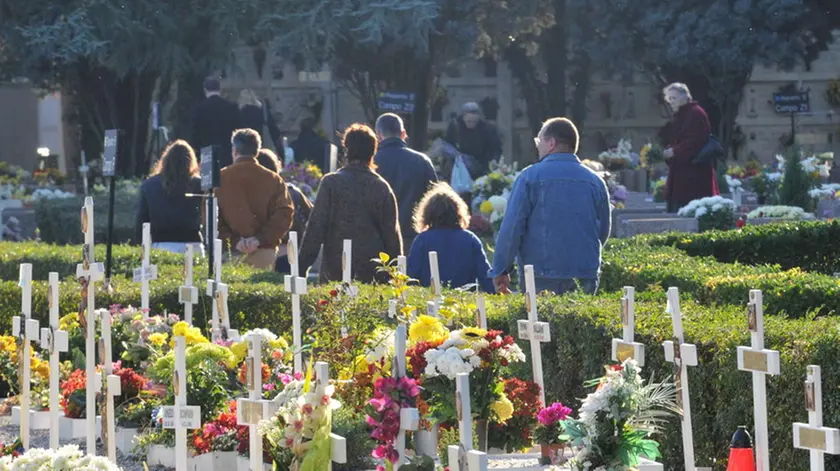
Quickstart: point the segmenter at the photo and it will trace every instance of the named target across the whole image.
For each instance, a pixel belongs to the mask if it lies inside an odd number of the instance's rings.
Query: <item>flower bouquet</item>
[[[372,452],[372,456],[379,460],[384,460],[385,466],[377,466],[377,471],[393,471],[395,465],[401,458],[399,450],[395,447],[400,431],[401,408],[414,408],[420,391],[414,379],[405,377],[399,378],[381,377],[375,381],[374,390],[374,396],[369,402],[369,410],[366,420],[367,424],[372,427],[371,437],[377,441],[378,445]]]
[[[640,166],[647,169],[651,168],[658,163],[665,161],[664,154],[664,150],[661,146],[652,143],[648,143],[640,149],[639,158]]]
[[[109,471],[117,471],[121,469],[105,457],[99,457],[83,454],[77,445],[66,445],[58,449],[31,449],[25,453],[16,457],[10,456],[3,456],[0,460],[0,469],[11,471],[62,469],[79,469]]]
[[[541,446],[542,456],[540,461],[542,465],[555,464],[554,453],[556,449],[561,449],[565,446],[566,442],[560,438],[562,430],[562,422],[568,418],[572,412],[572,409],[558,402],[540,411],[537,417],[539,422],[534,431],[534,441]]]
[[[681,217],[694,218],[698,219],[700,231],[715,229],[719,229],[724,230],[732,228],[735,223],[735,215],[736,205],[734,201],[720,196],[714,196],[693,200],[687,205],[679,209],[678,214]]]
[[[632,151],[632,142],[628,139],[621,139],[618,143],[616,147],[602,152],[598,156],[598,160],[610,171],[615,171],[633,168],[637,163],[640,156]]]
[[[293,163],[284,166],[280,173],[282,178],[288,183],[293,184],[299,188],[305,196],[311,200],[316,198],[319,185],[323,174],[319,167],[311,162],[307,161],[301,164]]]
[[[627,359],[620,365],[606,366],[606,374],[602,378],[589,382],[587,386],[598,386],[582,402],[577,419],[569,419],[562,422],[564,433],[560,438],[569,442],[572,446],[581,448],[577,454],[570,462],[572,471],[590,470],[595,471],[627,471],[640,464],[640,457],[655,459],[660,456],[658,443],[649,437],[653,434],[658,433],[671,415],[681,413],[676,401],[676,389],[673,383],[644,383],[640,375],[641,369],[633,359]]]
[[[756,209],[747,214],[747,219],[764,218],[769,218],[791,220],[806,220],[815,218],[814,214],[805,212],[801,207],[794,206],[775,205],[777,206],[763,206]]]
[[[505,396],[511,401],[513,408],[512,416],[506,422],[493,421],[488,432],[489,447],[504,449],[508,453],[526,450],[532,446],[534,426],[537,422],[537,412],[543,407],[540,398],[540,386],[532,381],[527,381],[516,378],[510,378],[503,381]]]

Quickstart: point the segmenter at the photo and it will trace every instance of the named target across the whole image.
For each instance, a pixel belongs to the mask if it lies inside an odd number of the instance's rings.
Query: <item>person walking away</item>
[[[368,125],[356,123],[347,128],[342,137],[342,144],[345,150],[346,162],[342,168],[323,177],[303,241],[300,254],[300,268],[304,274],[315,261],[323,244],[323,254],[319,275],[321,283],[340,281],[343,273],[342,266],[343,242],[346,238],[352,241],[352,275],[355,280],[366,283],[388,281],[388,274],[377,272],[377,265],[371,261],[384,252],[393,258],[403,254],[396,198],[388,183],[376,173],[373,158],[377,150],[377,137]]]
[[[329,159],[330,143],[315,131],[316,122],[314,118],[309,117],[303,119],[300,124],[300,132],[296,140],[292,141],[290,145],[293,151],[293,155],[295,162],[301,164],[307,161],[311,162],[320,168],[323,174],[329,173],[331,169]]]
[[[442,285],[457,288],[476,283],[483,292],[495,293],[493,282],[487,275],[491,268],[481,241],[476,235],[467,229],[470,221],[469,208],[463,200],[447,183],[435,183],[418,204],[413,216],[415,229],[418,234],[410,248],[407,263],[408,276],[419,281],[420,285],[426,287],[430,286],[431,272],[428,254],[433,251],[438,253],[440,281]]]
[[[240,93],[238,103],[240,115],[240,124],[242,128],[249,128],[258,131],[261,135],[263,148],[272,150],[276,155],[284,155],[284,141],[281,137],[279,128],[271,112],[269,102],[260,100],[252,89],[243,89]]]
[[[259,134],[253,129],[242,129],[235,131],[232,140],[234,163],[220,172],[221,185],[217,192],[219,208],[219,235],[227,244],[232,255],[241,257],[244,262],[259,269],[273,269],[279,245],[288,232],[292,225],[294,213],[293,205],[283,180],[277,173],[266,169],[257,162],[257,156],[261,143]]]
[[[668,212],[673,213],[694,200],[719,194],[714,162],[696,164],[691,161],[708,141],[711,130],[709,119],[703,108],[693,99],[687,85],[680,83],[673,83],[663,89],[665,99],[674,113],[672,119],[661,131],[665,146],[664,154],[668,168],[665,192]]]
[[[294,207],[294,217],[291,230],[297,232],[299,243],[304,235],[307,223],[312,210],[312,204],[309,200],[298,187],[290,182],[286,181],[285,183]],[[258,163],[270,171],[280,174],[282,166],[277,156],[271,150],[263,148],[259,152],[257,159]],[[275,269],[276,273],[290,274],[291,268],[288,260],[287,247],[289,237],[288,234],[282,241],[282,245],[279,247],[275,264]]]
[[[399,210],[399,219],[404,247],[409,248],[416,235],[412,218],[416,206],[426,192],[438,179],[431,161],[426,155],[409,148],[406,142],[407,136],[402,119],[398,115],[391,113],[385,113],[376,120],[375,128],[379,144],[378,150],[374,158],[378,173],[388,182],[396,197]]]
[[[523,266],[534,265],[536,288],[538,292],[547,290],[559,294],[576,290],[578,286],[586,293],[593,294],[598,290],[602,250],[610,234],[611,210],[606,184],[595,172],[583,165],[576,155],[579,143],[579,134],[574,124],[566,118],[552,118],[545,122],[535,140],[540,160],[522,171],[515,181],[499,233],[491,273],[497,292],[509,293],[510,273],[515,259],[519,266],[520,280],[524,280]]]
[[[475,159],[474,165],[468,166],[472,178],[476,179],[489,173],[490,162],[499,159],[502,154],[502,146],[498,131],[495,126],[485,120],[482,116],[480,106],[474,102],[470,102],[463,105],[461,115],[452,120],[447,129],[444,140],[456,147],[462,153],[470,156]]]
[[[186,193],[201,193],[198,163],[194,151],[185,140],[176,140],[168,145],[152,171],[150,177],[141,184],[139,202],[136,214],[135,243],[142,244],[142,228],[144,223],[150,223],[152,248],[178,253],[185,253],[187,245],[193,245],[195,253],[203,254],[203,248],[201,232],[201,199],[187,197]]]
[[[190,141],[194,149],[199,151],[206,146],[217,146],[219,150],[219,168],[224,168],[232,163],[231,147],[230,140],[234,131],[240,127],[240,115],[237,105],[221,97],[221,80],[216,77],[208,77],[204,82],[204,91],[206,98],[195,107],[193,114],[193,135]]]

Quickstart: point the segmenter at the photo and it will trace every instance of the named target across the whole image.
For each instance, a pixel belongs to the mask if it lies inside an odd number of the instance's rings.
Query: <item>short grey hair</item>
[[[392,137],[401,137],[401,135],[404,130],[404,124],[402,118],[393,113],[384,113],[377,118],[375,125],[375,131],[383,136],[387,138]]]
[[[678,82],[674,82],[664,88],[663,89],[663,93],[667,93],[669,91],[676,91],[691,100],[692,98],[691,92],[686,84]]]
[[[479,104],[475,102],[468,102],[463,104],[461,110],[463,114],[476,114],[481,115],[481,109]]]
[[[233,150],[239,155],[243,157],[249,157],[254,158],[256,157],[262,145],[260,134],[255,130],[248,128],[235,130],[232,136],[231,143]]]

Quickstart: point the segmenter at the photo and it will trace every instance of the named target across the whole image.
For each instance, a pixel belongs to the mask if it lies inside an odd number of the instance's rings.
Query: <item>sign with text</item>
[[[153,265],[145,267],[134,268],[133,273],[133,281],[136,282],[149,281],[157,279],[157,266]]]
[[[415,106],[415,93],[399,92],[380,92],[377,98],[377,106],[380,111],[411,114],[414,110]]]
[[[213,146],[208,146],[201,149],[200,169],[201,181],[201,189],[204,191],[208,191],[213,189],[219,187],[219,168],[217,156],[217,152]]]
[[[162,427],[165,429],[174,429],[178,428],[193,429],[201,428],[201,411],[200,406],[165,406],[162,408],[163,416]],[[176,408],[180,417],[176,421]]]
[[[118,150],[119,131],[115,129],[105,131],[103,150],[103,162],[102,175],[108,177],[113,177],[115,173]]]
[[[776,113],[805,113],[810,112],[810,101],[809,92],[805,91],[803,92],[796,92],[792,93],[788,92],[782,93],[774,93],[773,98],[773,102]]]

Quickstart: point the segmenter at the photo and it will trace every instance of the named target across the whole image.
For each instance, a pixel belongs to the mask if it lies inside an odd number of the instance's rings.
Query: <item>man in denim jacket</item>
[[[515,259],[520,267],[520,280],[524,265],[534,265],[536,292],[548,290],[558,294],[574,291],[579,287],[586,293],[594,294],[598,288],[602,249],[610,234],[611,210],[607,186],[603,179],[582,164],[576,155],[579,142],[578,132],[574,124],[566,118],[553,118],[545,122],[535,141],[541,161],[523,170],[514,183],[502,225],[497,237],[493,267],[488,276],[493,278],[498,293],[509,292],[510,279],[509,272]]]

